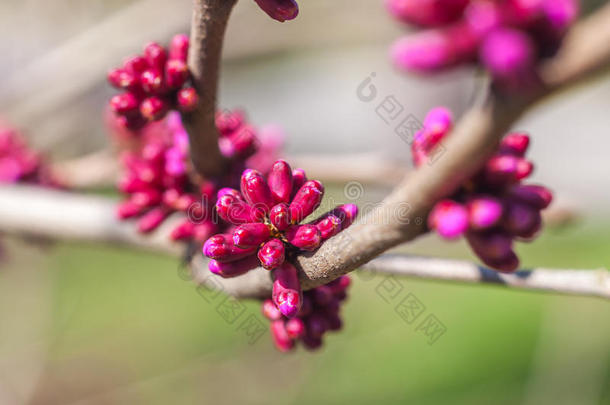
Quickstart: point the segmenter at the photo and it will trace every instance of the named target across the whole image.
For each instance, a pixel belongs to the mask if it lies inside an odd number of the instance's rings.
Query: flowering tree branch
[[[61,240],[111,244],[165,253],[177,256],[183,252],[183,245],[171,242],[167,236],[179,218],[173,218],[163,223],[157,231],[149,235],[139,234],[133,223],[116,220],[115,215],[115,202],[108,198],[83,195],[27,186],[0,186],[0,228],[7,234],[44,237]],[[387,276],[392,275],[413,277],[434,280],[479,284],[499,284],[511,288],[537,290],[566,294],[604,297],[610,299],[610,274],[605,270],[571,270],[535,269],[509,274],[502,274],[466,261],[428,258],[392,254],[380,256],[361,266],[363,270]],[[271,291],[270,272],[261,268],[251,271],[240,277],[224,279],[209,272],[206,259],[199,254],[193,259],[188,277],[199,284],[203,283],[210,288],[216,288],[236,297],[245,298],[269,297]]]
[[[188,63],[194,85],[199,97],[199,103],[196,109],[189,113],[183,114],[184,123],[188,133],[191,150],[191,158],[195,168],[199,174],[210,176],[222,174],[225,167],[225,160],[218,149],[218,135],[215,123],[219,69],[224,35],[229,16],[237,0],[193,0],[193,8]]]
[[[297,257],[303,288],[308,289],[324,284],[359,267],[390,248],[413,239],[426,231],[425,222],[428,212],[439,199],[452,193],[466,179],[473,175],[497,147],[499,141],[513,123],[526,111],[542,99],[578,83],[607,67],[610,62],[610,51],[607,45],[610,40],[610,5],[606,5],[591,17],[575,26],[558,55],[540,69],[541,86],[528,92],[507,94],[492,90],[482,106],[471,109],[458,123],[443,145],[446,151],[433,165],[425,165],[410,175],[374,210],[364,217],[356,224],[327,241],[315,252]]]

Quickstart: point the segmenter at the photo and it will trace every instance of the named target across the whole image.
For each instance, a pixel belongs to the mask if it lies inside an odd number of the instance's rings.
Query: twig
[[[216,110],[219,69],[224,35],[230,13],[237,0],[193,0],[193,11],[189,52],[189,68],[192,75],[194,86],[200,98],[198,106],[193,112],[183,115],[184,123],[188,133],[191,150],[191,158],[195,168],[199,174],[206,176],[221,175],[224,171],[226,163],[218,148],[218,135],[214,119]]]
[[[95,196],[88,196],[33,187],[19,186],[0,187],[0,229],[7,234],[44,237],[61,240],[111,244],[123,247],[144,249],[179,256],[184,246],[169,241],[168,234],[172,227],[181,218],[171,218],[155,232],[147,236],[138,233],[133,223],[115,220],[115,202],[111,199]],[[510,288],[546,291],[565,294],[610,298],[610,273],[604,270],[574,270],[536,269],[509,274],[501,274],[469,262],[391,254],[380,256],[363,265],[360,269],[385,275],[394,275],[444,281],[452,281],[473,284],[500,284]],[[207,260],[201,255],[196,255],[191,265],[190,279],[207,287],[219,289],[231,295],[242,298],[268,297],[271,291],[271,273],[261,268],[250,271],[246,275],[231,279],[223,279],[210,273],[207,268]]]

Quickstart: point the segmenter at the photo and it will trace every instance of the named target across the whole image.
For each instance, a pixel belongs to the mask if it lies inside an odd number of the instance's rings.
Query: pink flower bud
[[[218,226],[214,223],[210,221],[207,221],[199,224],[195,224],[193,232],[193,238],[194,240],[203,244],[205,241],[218,231]]]
[[[507,213],[503,223],[503,228],[509,232],[516,236],[527,238],[531,237],[540,227],[541,219],[539,211],[531,206],[523,203],[509,203],[507,207]]]
[[[256,210],[241,199],[230,194],[226,194],[219,197],[216,203],[216,209],[219,216],[227,222],[237,225],[245,223],[260,221],[262,219],[261,210]]]
[[[209,262],[208,266],[210,271],[214,274],[218,275],[224,278],[230,278],[239,276],[247,272],[252,269],[256,268],[259,264],[258,259],[254,256],[249,256],[247,257],[236,261],[226,262],[221,262],[213,259]]]
[[[508,154],[520,157],[524,156],[529,146],[530,138],[527,134],[518,132],[507,134],[501,141],[500,146],[499,154]]]
[[[468,201],[467,206],[468,214],[470,225],[473,229],[481,230],[490,228],[499,223],[503,213],[503,207],[501,202],[495,198],[487,196],[482,196],[480,197],[473,198]]]
[[[247,202],[254,207],[261,210],[266,213],[267,213],[274,204],[270,189],[263,175],[257,171],[252,169],[248,169],[243,172],[240,184],[241,188],[241,192]]]
[[[298,318],[293,318],[286,321],[285,326],[287,334],[291,339],[296,339],[300,338],[304,336],[306,331],[305,324],[302,319]]]
[[[480,57],[481,61],[487,68],[493,76],[502,80],[514,80],[521,81],[528,78],[532,71],[534,63],[534,46],[530,38],[520,30],[503,28],[495,30],[485,37],[480,49]]]
[[[267,299],[263,301],[263,302],[261,310],[263,315],[264,316],[268,319],[272,321],[274,321],[282,319],[282,315],[281,313],[271,299]]]
[[[148,69],[143,72],[140,78],[142,88],[146,92],[152,94],[161,94],[165,89],[165,85],[162,74],[160,70],[152,69]]]
[[[327,286],[333,291],[333,295],[338,293],[343,292],[348,288],[351,283],[351,280],[349,276],[345,275],[334,280],[327,284]]]
[[[271,321],[270,329],[273,342],[275,346],[279,351],[284,352],[288,352],[294,348],[294,341],[291,339],[286,330],[285,325],[283,320]]]
[[[277,203],[289,203],[292,190],[292,170],[288,164],[283,160],[278,160],[273,165],[267,178],[273,199]]]
[[[313,306],[312,299],[307,295],[303,295],[302,304],[297,314],[298,317],[303,317],[307,316],[313,312]]]
[[[218,234],[209,238],[205,243],[202,250],[204,255],[209,258],[214,259],[220,262],[229,262],[239,260],[251,255],[255,252],[256,248],[242,249],[236,246],[233,242],[233,236],[230,234]]]
[[[144,57],[136,55],[129,58],[124,62],[123,66],[126,71],[133,74],[136,77],[148,68],[148,63]]]
[[[255,0],[259,7],[272,18],[280,22],[291,20],[297,17],[299,9],[298,8],[298,4],[293,0]]]
[[[514,183],[527,177],[533,172],[533,164],[529,161],[525,159],[509,155],[496,155],[488,160],[483,170],[485,181],[494,186],[500,186],[510,183]]]
[[[122,202],[117,205],[117,209],[116,214],[119,219],[125,219],[134,217],[139,215],[147,208],[128,200]]]
[[[168,61],[165,67],[165,81],[167,86],[171,89],[176,89],[181,87],[186,81],[189,75],[189,71],[185,61],[175,59]]]
[[[159,207],[152,210],[145,214],[138,222],[138,230],[143,233],[147,233],[152,231],[155,229],[164,221],[168,214],[168,211],[164,208]]]
[[[118,114],[124,115],[132,113],[137,112],[139,107],[139,101],[133,94],[128,92],[128,93],[119,94],[112,97],[109,104],[112,111]]]
[[[272,239],[267,242],[259,249],[258,253],[258,257],[262,265],[265,269],[270,270],[274,269],[283,263],[285,259],[285,249],[283,243],[278,239]]]
[[[223,155],[228,158],[245,158],[251,155],[255,152],[257,143],[256,132],[251,126],[246,125],[239,128],[236,132],[229,136],[224,137],[219,140],[219,147]]]
[[[512,250],[512,237],[504,232],[491,231],[483,233],[475,232],[470,232],[467,234],[467,238],[474,252],[485,261],[486,259],[493,260],[500,260],[508,256]]]
[[[323,343],[321,338],[319,337],[312,336],[308,334],[306,334],[301,340],[304,346],[307,350],[317,350],[321,347]]]
[[[307,224],[305,225],[295,225],[287,229],[285,233],[285,237],[289,243],[303,250],[315,250],[320,244],[322,240],[320,232],[316,226]]]
[[[290,216],[292,223],[298,223],[313,212],[321,203],[324,193],[324,188],[320,182],[315,180],[311,180],[303,184],[292,200],[289,207]]]
[[[189,45],[189,37],[184,34],[176,34],[172,39],[169,48],[169,58],[173,60],[180,60],[185,62],[187,61]]]
[[[145,46],[144,51],[144,56],[148,62],[151,67],[156,69],[162,71],[166,63],[167,59],[167,54],[165,50],[162,46],[155,42],[151,42]]]
[[[236,228],[233,234],[233,241],[235,245],[243,249],[246,249],[256,247],[268,240],[271,236],[269,226],[263,223],[245,223]]]
[[[451,112],[448,108],[444,107],[435,107],[428,112],[424,120],[423,125],[427,132],[444,134],[448,132],[452,127],[453,117]]]
[[[342,329],[343,325],[343,323],[341,317],[336,313],[331,313],[329,314],[325,314],[325,316],[326,322],[328,326],[328,330],[333,331],[338,331]]]
[[[199,102],[199,97],[196,91],[193,87],[187,87],[182,89],[178,92],[177,97],[178,107],[181,112],[186,112],[186,113],[194,111]]]
[[[292,172],[293,185],[292,188],[292,196],[294,196],[302,186],[308,180],[305,171],[302,169],[294,169]]]
[[[319,229],[322,240],[325,240],[337,234],[341,229],[341,221],[336,215],[330,214],[315,223],[315,226]]]
[[[318,287],[311,290],[311,294],[314,302],[316,306],[323,307],[329,304],[334,299],[333,294],[332,288],[324,285]]]
[[[579,2],[576,0],[544,0],[542,3],[542,9],[545,17],[549,22],[552,28],[559,34],[565,32],[578,16],[579,10]]]
[[[464,15],[465,20],[473,32],[478,38],[483,37],[493,30],[501,26],[504,18],[504,14],[496,2],[490,1],[479,1],[475,2],[471,2],[465,10]]]
[[[301,306],[302,300],[302,294],[300,284],[298,277],[298,273],[295,267],[288,262],[284,262],[284,264],[274,270],[274,278],[272,297],[273,301],[284,316],[291,318],[297,314]]]
[[[530,205],[538,209],[543,209],[548,207],[552,201],[553,196],[551,191],[543,186],[535,185],[515,185],[508,192],[509,196],[517,200]]]
[[[348,228],[351,225],[358,215],[358,206],[354,204],[344,204],[335,208],[331,213],[333,215],[339,218],[341,222],[341,230]]]
[[[314,313],[308,317],[306,322],[307,330],[307,334],[316,337],[320,337],[330,328],[324,316],[318,313]]]
[[[188,220],[187,220],[182,223],[178,225],[171,231],[170,235],[170,239],[176,241],[181,241],[189,239],[193,237],[194,233],[195,225]]]
[[[118,188],[121,192],[126,193],[131,193],[145,189],[149,184],[141,180],[132,174],[128,174],[119,180]]]
[[[216,113],[215,122],[217,127],[222,137],[231,134],[241,127],[244,122],[245,118],[243,112],[239,111],[219,111]]]
[[[386,0],[385,3],[387,9],[394,17],[404,22],[424,26],[437,26],[446,24],[459,19],[464,9],[468,4],[470,0]]]
[[[435,205],[428,218],[428,223],[429,227],[436,230],[442,238],[451,239],[456,238],[463,234],[468,228],[468,212],[464,206],[452,200],[447,199],[439,202]]]
[[[286,204],[283,203],[275,205],[270,211],[269,214],[269,218],[271,223],[277,230],[282,231],[286,229],[290,226],[290,217],[288,207]]]
[[[161,192],[155,189],[148,189],[146,190],[138,191],[132,194],[131,199],[130,199],[133,203],[142,207],[151,207],[157,205],[161,203],[162,197]]]
[[[116,124],[119,128],[123,128],[130,131],[136,131],[142,129],[147,123],[147,121],[138,111],[134,113],[127,116],[118,116],[116,119]]]
[[[149,120],[154,121],[162,119],[167,113],[169,109],[168,103],[161,98],[154,96],[147,98],[143,100],[140,106],[140,111],[143,116]]]
[[[137,87],[139,81],[137,76],[130,72],[125,71],[124,69],[119,68],[117,69],[113,69],[108,72],[107,79],[110,84],[114,87],[120,89],[126,89],[131,90]]]

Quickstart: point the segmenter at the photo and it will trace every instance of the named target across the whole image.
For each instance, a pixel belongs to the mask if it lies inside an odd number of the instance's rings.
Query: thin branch
[[[221,175],[224,171],[226,162],[218,147],[218,134],[215,124],[215,116],[220,65],[223,40],[228,20],[233,7],[237,0],[193,0],[193,10],[188,61],[194,85],[200,99],[198,106],[193,112],[183,115],[184,123],[188,133],[191,150],[191,158],[195,168],[199,174],[206,176]]]
[[[566,44],[557,57],[541,68],[542,88],[534,91],[509,95],[492,92],[484,104],[469,111],[458,123],[443,145],[446,152],[432,164],[424,166],[410,175],[374,210],[350,228],[327,241],[314,253],[297,257],[303,288],[311,288],[328,282],[359,267],[385,251],[397,245],[411,240],[426,231],[424,224],[428,213],[434,203],[444,196],[451,194],[462,182],[476,172],[497,147],[498,142],[514,122],[528,109],[547,96],[575,85],[606,67],[610,62],[610,52],[607,45],[610,41],[610,3],[591,17],[577,25],[566,39]]]
[[[142,249],[179,256],[184,249],[183,245],[169,242],[168,235],[174,224],[182,218],[169,218],[157,231],[147,236],[137,233],[135,223],[120,221],[115,218],[115,202],[108,198],[82,195],[33,187],[19,186],[0,187],[0,229],[7,234],[44,237],[60,240],[111,244],[123,247]],[[362,270],[385,275],[393,275],[443,281],[451,281],[470,284],[499,284],[516,289],[538,290],[564,294],[610,298],[610,273],[605,270],[561,270],[540,268],[509,274],[501,274],[469,262],[453,260],[417,257],[404,255],[387,254],[378,257],[361,266]],[[207,259],[198,253],[193,260],[187,277],[200,284],[223,291],[228,294],[241,298],[253,298],[268,297],[271,292],[270,272],[260,268],[253,270],[242,276],[231,279],[224,279],[210,273],[207,267]]]

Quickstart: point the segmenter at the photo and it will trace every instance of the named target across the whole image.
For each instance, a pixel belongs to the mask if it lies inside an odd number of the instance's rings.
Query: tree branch
[[[191,158],[197,172],[204,176],[213,176],[223,174],[226,164],[226,160],[221,154],[218,147],[218,135],[215,123],[219,74],[223,40],[230,13],[237,0],[193,0],[193,8],[188,63],[194,86],[199,96],[200,100],[196,109],[190,113],[183,114],[184,123],[188,133],[191,150]]]
[[[5,233],[22,236],[35,236],[61,240],[110,244],[123,247],[136,248],[179,256],[184,251],[184,245],[170,242],[168,235],[174,225],[183,218],[177,216],[170,218],[155,232],[149,235],[138,234],[134,223],[117,220],[115,216],[115,201],[104,197],[81,195],[65,192],[26,186],[0,186],[0,228]],[[604,270],[572,270],[536,269],[509,274],[500,274],[492,270],[464,261],[428,258],[392,254],[380,256],[361,266],[363,270],[386,276],[392,275],[475,284],[500,284],[510,288],[547,291],[557,293],[610,298],[610,273]],[[271,283],[270,272],[260,268],[253,270],[242,276],[231,279],[224,279],[210,273],[207,266],[207,259],[197,253],[186,277],[209,288],[214,288],[239,298],[257,298],[268,297],[271,293]]]
[[[410,175],[373,211],[364,217],[356,224],[325,242],[317,251],[297,258],[302,284],[306,289],[324,284],[357,268],[392,247],[411,240],[426,231],[424,224],[428,213],[436,201],[450,194],[466,179],[473,175],[494,151],[499,141],[514,122],[528,109],[532,107],[540,100],[561,90],[565,90],[605,68],[610,61],[610,5],[605,6],[591,17],[575,26],[566,39],[565,45],[557,56],[540,69],[540,77],[543,84],[540,89],[509,95],[492,91],[484,104],[469,111],[457,124],[444,143],[445,153],[432,164],[423,166]]]

